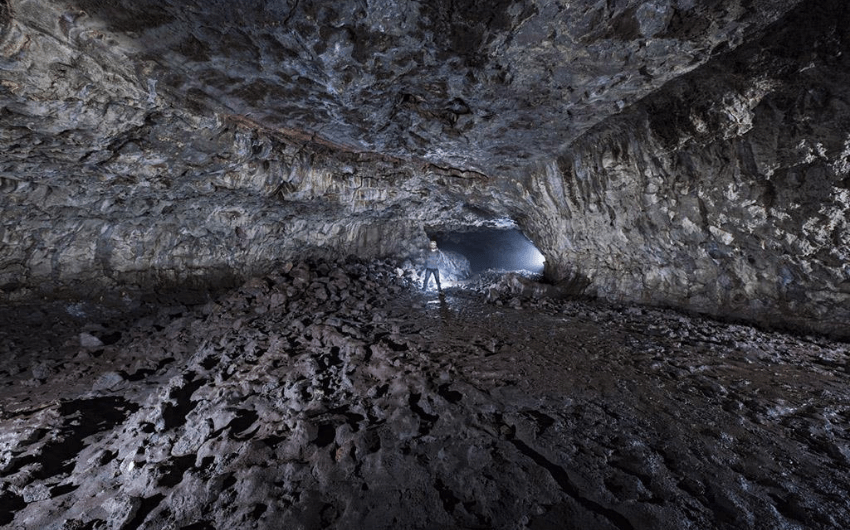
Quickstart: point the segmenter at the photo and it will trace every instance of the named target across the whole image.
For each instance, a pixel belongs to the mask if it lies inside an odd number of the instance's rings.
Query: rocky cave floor
[[[660,310],[571,300],[521,300],[504,280],[485,289],[448,289],[443,298],[412,289],[411,278],[392,262],[286,263],[276,272],[192,305],[167,296],[142,302],[127,295],[96,303],[57,301],[3,308],[0,324],[0,527],[33,529],[440,528],[626,529],[660,528],[849,528],[850,392],[848,345],[818,337],[777,333]]]

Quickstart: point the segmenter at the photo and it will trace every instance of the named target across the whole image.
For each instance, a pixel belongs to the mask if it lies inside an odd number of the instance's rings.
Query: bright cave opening
[[[519,229],[479,228],[459,231],[446,231],[429,234],[432,240],[436,241],[441,250],[460,254],[468,260],[471,274],[476,274],[487,270],[506,271],[527,271],[534,274],[543,274],[545,257]]]

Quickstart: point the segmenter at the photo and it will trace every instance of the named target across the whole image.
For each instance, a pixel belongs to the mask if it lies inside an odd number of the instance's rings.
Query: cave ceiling
[[[581,295],[665,306],[846,335],[850,294],[850,53],[850,8],[842,0],[515,0],[180,1],[174,0],[0,0],[0,299],[18,300],[67,291],[87,296],[104,291],[179,285],[260,274],[285,261],[305,258],[394,257],[413,267],[431,235],[458,227],[517,226],[546,257],[546,279],[581,287]]]
[[[714,57],[737,47],[797,5],[796,0],[730,0],[699,2],[688,0],[457,1],[369,0],[330,2],[303,0],[275,1],[65,0],[48,3],[32,0],[4,0],[3,56],[16,65],[4,73],[1,124],[5,130],[24,128],[48,135],[64,135],[64,140],[107,148],[117,133],[109,124],[117,112],[125,122],[152,118],[130,117],[116,107],[158,101],[196,115],[215,115],[275,133],[297,142],[314,142],[337,150],[370,153],[497,176],[557,155],[590,128],[617,114],[677,77],[701,67]],[[94,116],[74,108],[73,100],[87,101],[100,90],[95,99],[108,100]],[[50,67],[20,67],[18,55],[25,53]],[[46,140],[53,152],[62,151],[63,137]],[[82,68],[88,73],[63,83],[68,71]],[[110,154],[76,153],[96,163]],[[32,33],[49,37],[49,44],[32,38]],[[5,148],[7,161],[16,151]],[[7,147],[15,141],[6,133]]]

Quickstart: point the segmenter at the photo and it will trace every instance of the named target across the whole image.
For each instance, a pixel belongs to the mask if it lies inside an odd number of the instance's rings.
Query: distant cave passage
[[[442,232],[429,234],[432,240],[436,241],[441,250],[455,252],[464,255],[469,261],[472,274],[490,269],[513,271],[523,270],[538,274],[543,272],[545,258],[529,239],[519,229],[505,229],[479,228],[466,231]]]

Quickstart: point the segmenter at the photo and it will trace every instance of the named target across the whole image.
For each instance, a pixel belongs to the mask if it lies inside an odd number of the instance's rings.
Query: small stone
[[[80,345],[84,348],[93,349],[100,348],[104,346],[103,342],[98,338],[86,332],[82,332],[79,336]]]
[[[94,382],[92,389],[95,391],[109,390],[117,386],[124,381],[124,377],[119,372],[111,371],[103,374]]]
[[[66,519],[60,528],[60,530],[81,530],[86,528],[86,524],[82,521],[78,519]]]
[[[50,497],[50,491],[46,484],[40,483],[42,484],[32,484],[25,487],[22,493],[23,500],[27,503],[37,502],[49,499]]]
[[[31,369],[34,379],[40,380],[44,380],[51,376],[55,372],[46,362],[40,362],[34,365],[33,365]]]
[[[111,528],[124,528],[126,524],[131,521],[138,511],[142,504],[142,499],[137,497],[126,496],[116,499],[109,499],[104,505],[110,514],[110,519],[112,524]]]

